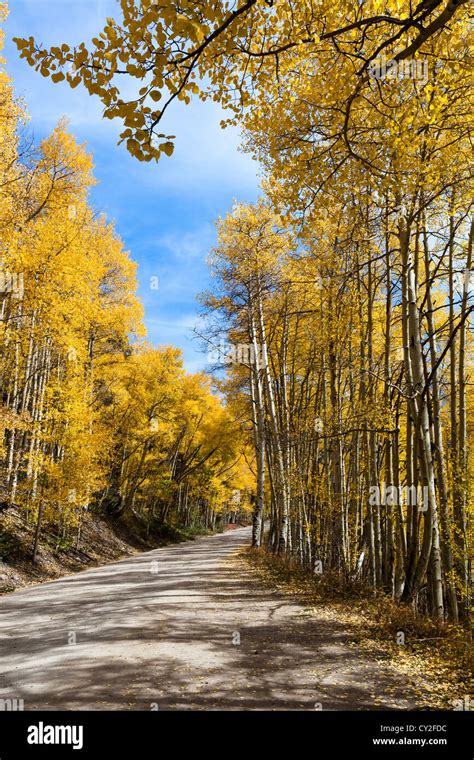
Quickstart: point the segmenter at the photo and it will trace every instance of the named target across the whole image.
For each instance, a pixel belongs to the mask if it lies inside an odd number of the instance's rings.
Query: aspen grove
[[[89,512],[119,514],[130,511],[149,527],[154,522],[211,528],[228,514],[245,509],[250,473],[244,455],[247,445],[205,376],[186,374],[179,350],[168,347],[153,348],[143,341],[142,307],[136,296],[136,267],[103,214],[96,215],[88,202],[88,192],[94,181],[91,157],[71,136],[64,121],[38,147],[30,140],[23,104],[15,98],[9,78],[0,73],[0,144],[1,162],[0,243],[2,251],[0,307],[1,459],[2,484],[0,510],[15,512],[35,530],[31,556],[36,560],[44,529],[59,545],[65,540],[80,542],[81,528]],[[241,494],[239,505],[235,507],[235,492]]]
[[[262,199],[253,205],[238,203],[218,225],[218,242],[211,256],[213,291],[202,295],[210,345],[247,345],[251,349],[236,362],[223,351],[225,408],[218,415],[230,414],[251,464],[254,494],[253,542],[348,584],[359,582],[441,620],[469,620],[472,530],[473,374],[472,312],[474,307],[471,54],[468,41],[469,3],[459,0],[268,1],[264,0],[201,3],[141,0],[120,0],[120,19],[109,18],[92,43],[46,49],[35,38],[16,40],[22,57],[54,81],[83,86],[103,103],[105,117],[122,120],[121,141],[137,160],[168,159],[176,138],[161,131],[174,100],[213,99],[229,111],[222,125],[239,124],[245,149],[259,161],[264,175]],[[20,257],[30,289],[22,301],[4,298],[4,339],[10,380],[4,391],[9,488],[25,492],[27,510],[47,497],[50,505],[79,466],[89,473],[79,497],[86,503],[102,474],[89,465],[101,435],[107,435],[107,404],[118,404],[128,415],[126,375],[136,362],[159,361],[154,353],[111,360],[138,317],[131,286],[134,271],[108,226],[93,219],[80,198],[87,170],[85,157],[60,130],[46,143],[35,166],[21,164],[21,180],[3,179],[13,197],[1,210],[10,241],[4,255]],[[50,318],[51,300],[40,288],[54,290],[56,280],[39,276],[51,256],[59,270],[62,258],[53,254],[78,225],[65,217],[51,229],[51,215],[77,195],[82,234],[102,241],[88,261],[81,245],[74,271],[83,266],[85,295],[70,292],[72,315]],[[136,417],[132,435],[121,427],[116,444],[133,456],[134,475],[125,467],[129,502],[148,455]],[[14,140],[2,138],[5,171],[19,173]],[[219,467],[224,466],[235,438],[223,443],[216,428]],[[79,363],[67,364],[66,351],[80,333]],[[87,455],[77,441],[97,426]],[[179,434],[162,445],[167,453],[180,450]],[[121,389],[113,401],[104,401],[117,381]],[[94,401],[101,396],[106,408],[98,413]],[[73,175],[66,167],[69,161],[79,162]],[[91,310],[75,309],[79,297]],[[101,298],[113,308],[101,309]]]

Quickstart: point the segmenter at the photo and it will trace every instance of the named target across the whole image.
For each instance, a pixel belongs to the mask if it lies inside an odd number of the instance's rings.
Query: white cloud
[[[208,222],[196,229],[187,231],[184,234],[170,233],[159,237],[156,242],[157,247],[166,249],[172,253],[174,257],[184,262],[191,261],[197,257],[202,258],[207,252],[215,239],[216,231],[215,226],[209,223]]]
[[[205,352],[202,347],[202,343],[197,336],[202,331],[203,325],[202,319],[192,311],[178,315],[174,320],[154,318],[145,319],[149,339],[155,344],[170,345],[182,349],[185,367],[188,372],[203,371],[210,366]]]

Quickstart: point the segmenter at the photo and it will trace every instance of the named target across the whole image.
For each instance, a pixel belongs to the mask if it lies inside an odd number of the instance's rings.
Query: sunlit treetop
[[[121,118],[124,128],[119,137],[133,156],[146,161],[173,154],[174,136],[159,131],[166,112],[176,99],[189,103],[193,95],[205,99],[211,97],[238,115],[255,105],[255,93],[275,84],[285,72],[286,60],[295,53],[313,62],[316,77],[322,53],[332,54],[332,66],[340,56],[350,62],[350,92],[347,96],[347,107],[362,93],[368,81],[368,69],[381,54],[394,61],[409,59],[421,52],[429,41],[467,18],[467,0],[424,0],[417,4],[402,0],[337,0],[325,0],[315,3],[310,0],[251,0],[232,2],[153,2],[149,0],[120,0],[120,19],[109,18],[89,47],[84,42],[73,48],[65,43],[46,49],[34,38],[15,40],[21,55],[44,76],[50,76],[54,82],[67,81],[73,88],[81,84],[103,102],[105,118]],[[123,96],[125,92],[135,91],[131,98]]]

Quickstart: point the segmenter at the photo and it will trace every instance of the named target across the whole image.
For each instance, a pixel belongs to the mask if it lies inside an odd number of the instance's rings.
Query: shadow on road
[[[347,632],[338,620],[304,615],[304,610],[285,597],[261,587],[255,578],[247,576],[231,555],[250,541],[248,528],[185,544],[159,549],[56,581],[28,588],[0,601],[0,698],[24,699],[26,709],[277,709],[391,709],[412,707],[415,703],[388,665],[375,662],[348,644]]]

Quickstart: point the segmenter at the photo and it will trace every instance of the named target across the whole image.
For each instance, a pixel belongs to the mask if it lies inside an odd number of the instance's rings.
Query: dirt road
[[[47,709],[168,709],[295,710],[386,709],[417,707],[415,702],[389,664],[372,661],[368,654],[348,646],[346,632],[341,621],[305,615],[304,609],[282,595],[261,587],[259,581],[245,574],[233,554],[250,540],[250,529],[242,529],[154,551],[17,592],[0,600],[0,699],[24,699],[24,710]]]

